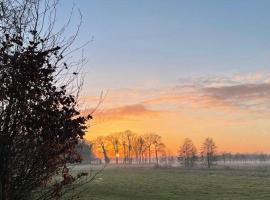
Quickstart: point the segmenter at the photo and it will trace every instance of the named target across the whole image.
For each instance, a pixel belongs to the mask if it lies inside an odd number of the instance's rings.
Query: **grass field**
[[[161,200],[170,199],[193,200],[263,200],[270,199],[270,171],[254,170],[194,170],[172,169],[132,168],[110,168],[104,170],[96,179],[94,182],[84,186],[85,191],[80,194],[81,199],[88,200]]]

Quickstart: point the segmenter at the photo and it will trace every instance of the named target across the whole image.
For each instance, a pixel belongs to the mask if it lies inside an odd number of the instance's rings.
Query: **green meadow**
[[[270,199],[270,171],[266,170],[261,170],[251,169],[253,170],[219,169],[212,170],[200,169],[188,170],[175,168],[169,169],[139,168],[108,168],[98,175],[94,181],[86,185],[81,188],[80,198],[84,200],[166,200],[164,199],[173,200],[230,200],[261,200]]]

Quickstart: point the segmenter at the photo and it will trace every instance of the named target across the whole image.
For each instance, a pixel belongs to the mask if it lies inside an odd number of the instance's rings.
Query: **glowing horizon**
[[[270,83],[267,74],[255,73],[257,74],[238,75],[227,77],[211,77],[203,78],[179,80],[175,85],[159,88],[143,88],[131,89],[125,88],[112,91],[109,91],[100,106],[94,114],[94,119],[92,125],[87,134],[86,138],[90,140],[99,135],[107,135],[111,133],[123,131],[129,129],[139,134],[154,132],[161,135],[168,149],[175,153],[186,137],[191,138],[199,149],[205,137],[212,137],[217,144],[219,152],[270,152],[270,145],[267,144],[270,139],[270,112],[268,111],[270,92]],[[92,102],[98,103],[99,97],[90,97],[84,96],[81,101],[85,104]]]

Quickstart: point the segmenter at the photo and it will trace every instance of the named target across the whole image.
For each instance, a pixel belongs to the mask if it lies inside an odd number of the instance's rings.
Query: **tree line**
[[[91,147],[97,157],[102,158],[106,164],[110,163],[121,164],[160,164],[161,161],[166,163],[170,162],[174,159],[172,155],[169,155],[168,151],[166,151],[166,146],[163,142],[161,136],[155,133],[138,134],[130,130],[127,130],[122,132],[112,133],[106,136],[99,136],[91,142]],[[201,150],[198,155],[197,149],[190,138],[186,138],[183,143],[179,148],[178,153],[177,160],[181,163],[186,167],[193,167],[195,163],[200,158],[205,161],[205,162],[209,168],[212,166],[215,159],[216,158],[217,148],[212,138],[206,138],[202,145]]]
[[[241,153],[219,152],[217,151],[217,147],[213,139],[208,137],[203,142],[199,148],[196,147],[191,139],[187,138],[183,141],[182,145],[178,148],[177,155],[172,155],[168,150],[162,140],[162,137],[156,133],[138,134],[130,130],[127,130],[122,132],[112,133],[106,136],[99,136],[90,142],[82,142],[79,149],[82,155],[84,163],[91,163],[102,164],[102,162],[109,164],[157,164],[180,165],[186,168],[191,168],[196,166],[203,165],[210,168],[214,165],[229,165],[235,163],[241,164],[256,163],[263,163],[270,160],[270,155],[262,153]]]
[[[137,134],[131,130],[127,130],[122,132],[113,133],[106,136],[99,136],[94,140],[92,142],[94,149],[95,153],[102,156],[104,160],[107,164],[114,160],[116,164],[122,163],[125,164],[129,164],[138,163],[136,164],[154,163],[159,164],[159,156],[165,153],[165,145],[162,141],[162,137],[160,135],[153,133],[149,133],[141,135]]]

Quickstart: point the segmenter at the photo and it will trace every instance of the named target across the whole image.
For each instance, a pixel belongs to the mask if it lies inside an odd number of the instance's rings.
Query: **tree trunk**
[[[107,154],[106,150],[104,146],[102,146],[102,148],[104,156],[105,163],[108,164],[110,162],[108,157]]]
[[[118,155],[118,150],[117,148],[116,155],[116,163],[118,166],[118,159],[119,153]]]
[[[131,145],[129,145],[128,148],[128,156],[129,164],[133,163],[132,162],[131,157]]]
[[[149,163],[150,165],[151,161],[151,147],[149,146],[148,151],[148,155],[149,157],[148,156]]]
[[[157,149],[155,149],[156,161],[157,166],[159,164],[158,159],[158,153]]]
[[[126,145],[124,143],[123,148],[123,163],[126,164],[126,158],[127,160],[126,156],[127,158],[126,153]]]
[[[210,157],[211,156],[207,155],[207,161],[208,167],[209,169],[211,164],[210,163]]]

